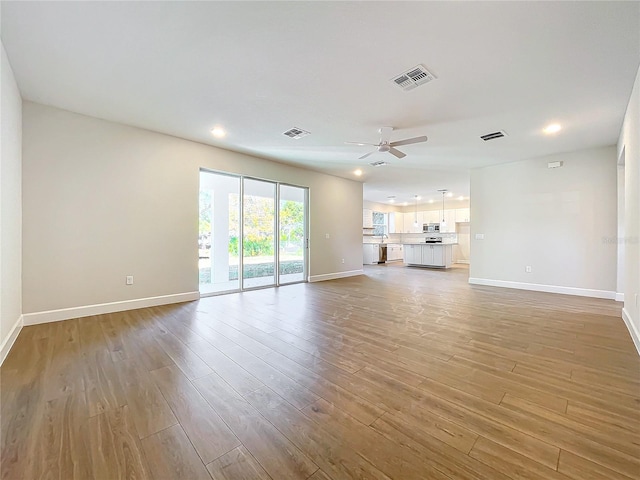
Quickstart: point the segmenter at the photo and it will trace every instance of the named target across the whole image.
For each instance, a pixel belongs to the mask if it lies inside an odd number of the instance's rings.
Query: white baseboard
[[[640,333],[635,325],[632,321],[626,309],[624,307],[622,310],[622,317],[628,329],[637,351],[640,356]]]
[[[624,293],[616,293],[615,296],[615,300],[620,302],[624,302]]]
[[[0,366],[2,365],[13,345],[24,325],[22,314],[15,323],[11,329],[9,333],[0,346]]]
[[[615,300],[616,296],[616,292],[610,291],[569,287],[550,285],[508,281],[477,278],[470,277],[468,281],[471,284],[509,288],[515,289],[536,291],[580,296],[609,299]]]
[[[365,270],[361,269],[362,270],[357,270],[341,272],[311,276],[309,278],[309,282],[315,282],[336,279],[354,276],[363,275]]]
[[[191,301],[201,298],[198,291],[176,294],[143,298],[130,300],[83,306],[63,309],[29,313],[23,315],[24,319],[24,325],[33,325],[70,319],[103,314],[161,305]]]

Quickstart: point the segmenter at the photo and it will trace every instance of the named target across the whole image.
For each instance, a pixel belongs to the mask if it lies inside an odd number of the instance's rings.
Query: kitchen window
[[[387,227],[388,221],[387,223],[388,216],[386,213],[373,211],[373,236],[381,236],[386,235],[388,231]]]

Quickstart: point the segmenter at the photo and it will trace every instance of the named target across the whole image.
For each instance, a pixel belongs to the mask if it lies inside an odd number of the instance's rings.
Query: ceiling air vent
[[[378,161],[370,163],[371,166],[378,167],[382,166],[387,165],[387,162],[383,161]]]
[[[299,139],[310,134],[310,132],[295,127],[283,133],[284,135],[294,139]]]
[[[507,135],[504,131],[498,131],[491,133],[480,136],[481,140],[487,141],[503,137]]]
[[[411,90],[436,78],[434,75],[427,71],[425,67],[421,65],[417,65],[417,66],[391,79],[393,82],[405,91]]]

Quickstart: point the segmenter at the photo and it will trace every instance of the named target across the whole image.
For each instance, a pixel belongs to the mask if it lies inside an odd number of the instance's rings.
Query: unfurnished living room
[[[0,476],[1,480],[64,479],[238,480],[243,479],[640,480],[640,2],[328,1],[131,2],[1,1],[0,311]]]

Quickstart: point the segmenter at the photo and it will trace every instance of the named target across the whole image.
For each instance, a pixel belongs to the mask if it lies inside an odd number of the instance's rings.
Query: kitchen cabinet
[[[363,264],[368,265],[373,264],[377,264],[379,260],[379,244],[363,244]]]
[[[411,233],[411,229],[413,228],[414,217],[414,213],[404,213],[403,218],[403,233]]]
[[[423,229],[422,226],[423,224],[424,212],[409,212],[405,214],[405,230],[409,233],[422,233]]]
[[[399,244],[387,244],[387,261],[394,261],[403,260],[403,245]]]
[[[409,264],[418,264],[416,265],[422,264],[422,245],[408,244],[404,244],[404,263]]]
[[[391,233],[409,233],[408,226],[407,213],[397,212],[395,215],[395,232]]]
[[[446,223],[445,228],[440,233],[455,233],[456,210],[452,209],[444,210],[444,219]]]
[[[363,209],[363,228],[373,228],[373,211],[370,209]]]
[[[404,263],[412,265],[449,268],[452,263],[452,244],[404,244]]]
[[[422,223],[440,223],[441,220],[439,211],[427,211],[423,212],[423,218],[424,222]]]
[[[470,222],[470,208],[459,208],[461,209],[456,209],[456,213],[455,220],[458,223],[466,222]]]
[[[423,224],[435,223],[440,224],[443,219],[443,210],[429,210],[416,212],[415,211],[405,212],[392,212],[388,214],[389,223],[388,230],[389,233],[423,233]],[[444,212],[445,228],[440,233],[455,233],[456,229],[455,223],[470,221],[470,208],[461,208],[459,209],[446,209]],[[373,212],[370,209],[367,219]],[[363,223],[365,217],[363,213]],[[417,227],[415,223],[417,217]]]
[[[388,232],[389,234],[394,233],[402,233],[396,231],[396,217],[397,213],[395,212],[389,212],[388,215]]]
[[[441,245],[423,245],[422,248],[422,265],[439,266],[444,266],[444,257],[445,259],[444,250]]]

